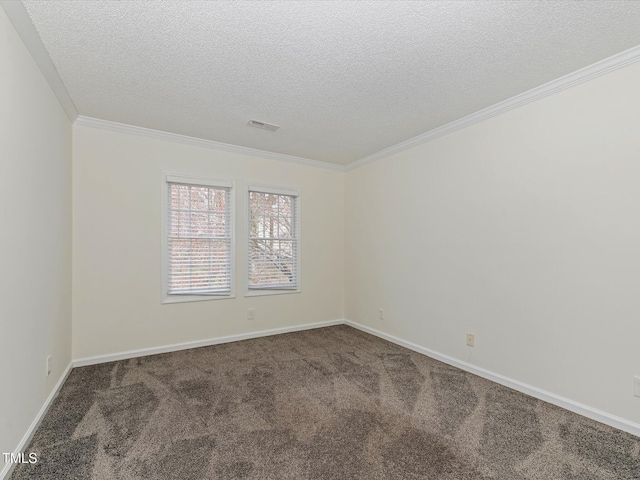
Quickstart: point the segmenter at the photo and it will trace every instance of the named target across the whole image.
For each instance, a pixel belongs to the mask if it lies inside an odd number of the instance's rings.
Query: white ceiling
[[[341,165],[347,164],[456,120],[617,53],[640,44],[640,1],[358,1],[56,1],[24,0],[24,4],[80,115]],[[275,133],[246,126],[250,118],[281,126]]]

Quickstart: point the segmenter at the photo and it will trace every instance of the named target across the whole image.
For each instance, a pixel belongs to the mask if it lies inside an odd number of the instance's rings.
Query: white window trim
[[[218,180],[210,178],[170,172],[162,172],[162,202],[161,237],[162,241],[161,250],[161,304],[167,304],[228,299],[236,298],[236,216],[235,211],[236,199],[235,182],[228,180]],[[169,182],[192,184],[212,187],[229,188],[231,203],[230,208],[231,230],[231,290],[229,295],[168,295],[168,236],[167,232],[168,222],[168,206],[169,202],[168,191]]]
[[[301,196],[299,188],[290,188],[252,183],[248,183],[245,190],[246,212],[245,222],[246,234],[246,271],[245,273],[246,285],[244,296],[246,297],[293,294],[301,293],[302,276],[301,261],[301,247],[302,243],[301,236]],[[297,288],[293,289],[249,289],[250,265],[249,255],[250,249],[250,236],[249,227],[251,207],[250,208],[249,193],[250,191],[280,195],[296,196],[296,200],[295,204],[297,247],[296,257],[297,275]]]

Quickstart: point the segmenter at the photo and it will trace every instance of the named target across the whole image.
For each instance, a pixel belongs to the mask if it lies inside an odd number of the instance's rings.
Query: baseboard
[[[232,342],[293,332],[344,324],[344,319],[333,320],[280,328],[214,338],[189,342],[167,345],[104,355],[74,359],[72,362],[74,367],[79,367],[122,360],[144,356],[159,354]]]
[[[640,437],[640,424],[635,423],[589,406],[538,388],[454,358],[380,331],[370,327],[345,319],[344,323],[355,328],[445,363],[513,389],[596,421]]]
[[[13,453],[22,453],[28,445],[41,422],[59,391],[66,380],[72,368],[72,363],[70,362],[47,398],[31,424]],[[0,472],[0,480],[8,479],[16,465],[11,463],[6,463]]]
[[[345,323],[342,319],[334,320],[254,332],[183,343],[143,349],[118,353],[72,360],[68,365],[36,416],[13,453],[21,453],[28,445],[54,399],[67,378],[72,368],[138,357],[201,347],[281,334],[313,329],[336,325],[341,325]],[[16,464],[6,463],[0,472],[0,480],[4,480],[9,478]]]
[[[640,437],[640,425],[622,418],[510,378],[454,358],[350,320],[334,320],[228,336],[176,344],[84,358],[74,360],[68,365],[13,453],[23,452],[28,445],[32,437],[69,374],[72,368],[139,357],[250,339],[344,324],[373,335],[479,376],[599,422]],[[0,474],[0,480],[8,479],[16,464],[5,464]]]

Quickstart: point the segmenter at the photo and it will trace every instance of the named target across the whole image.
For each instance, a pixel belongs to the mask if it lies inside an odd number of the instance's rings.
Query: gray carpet
[[[640,439],[595,422],[345,326],[338,326],[73,369],[27,450],[39,453],[39,464],[17,466],[12,479],[103,479],[365,479],[509,479],[640,479]]]

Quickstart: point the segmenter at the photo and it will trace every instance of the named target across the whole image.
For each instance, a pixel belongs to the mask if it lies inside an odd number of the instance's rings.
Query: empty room
[[[235,1],[209,0],[0,0],[0,155],[3,178],[1,190],[0,276],[0,480],[307,479],[579,480],[640,478],[640,2],[631,0]]]

